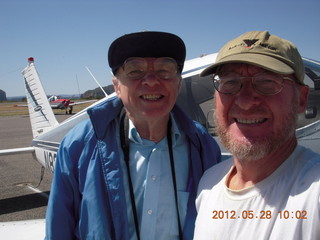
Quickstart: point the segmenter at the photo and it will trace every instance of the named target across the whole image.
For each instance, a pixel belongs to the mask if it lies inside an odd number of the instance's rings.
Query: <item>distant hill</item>
[[[97,88],[92,90],[88,90],[86,91],[82,94],[73,94],[75,95],[67,94],[57,94],[58,97],[64,98],[79,99],[77,98],[86,99],[100,99],[104,97],[104,94],[100,88],[99,87]],[[2,90],[0,88],[0,101],[14,101],[18,102],[22,101],[26,101],[26,96],[18,96],[6,97],[6,93]],[[108,94],[110,94],[114,92],[114,88],[113,85],[110,85],[103,87],[104,91]],[[47,95],[50,96],[52,95]]]
[[[6,92],[0,89],[0,101],[7,101]]]
[[[7,101],[17,102],[26,101],[26,96],[15,96],[11,97],[7,97]]]
[[[82,94],[81,94],[80,98],[83,99],[100,99],[104,97],[106,97],[105,96],[101,89],[99,87],[92,90],[88,90]],[[104,90],[108,95],[114,92],[114,88],[113,85],[109,85],[102,88],[104,89]]]

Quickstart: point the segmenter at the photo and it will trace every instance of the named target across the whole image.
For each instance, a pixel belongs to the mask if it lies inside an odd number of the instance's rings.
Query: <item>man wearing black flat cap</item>
[[[178,36],[163,32],[139,32],[125,35],[115,40],[110,46],[108,56],[109,64],[114,75],[113,80],[116,96],[88,110],[89,119],[75,127],[64,139],[59,148],[46,219],[46,239],[179,239],[192,239],[196,212],[194,204],[198,182],[205,169],[220,161],[220,151],[217,144],[201,125],[190,120],[175,103],[180,89],[182,79],[181,74],[185,59],[186,52],[184,43]]]

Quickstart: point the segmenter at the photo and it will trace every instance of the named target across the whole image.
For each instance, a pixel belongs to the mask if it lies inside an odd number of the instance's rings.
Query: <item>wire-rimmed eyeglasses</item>
[[[280,92],[283,89],[284,81],[285,80],[295,81],[292,78],[266,72],[258,74],[254,76],[250,77],[245,77],[236,73],[232,72],[222,72],[212,76],[214,86],[217,91],[224,94],[235,95],[240,91],[244,84],[245,79],[251,79],[252,81],[251,83],[254,90],[260,94],[265,95],[274,95]]]
[[[172,58],[166,57],[162,57],[153,59],[149,59],[138,57],[131,57],[133,58],[128,58],[124,63],[122,67],[127,77],[132,80],[137,80],[143,78],[146,74],[147,72],[151,70],[158,78],[166,80],[172,79],[176,77],[178,72],[178,66],[176,61]]]

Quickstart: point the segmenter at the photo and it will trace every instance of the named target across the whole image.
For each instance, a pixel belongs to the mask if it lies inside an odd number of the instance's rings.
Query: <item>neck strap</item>
[[[130,152],[129,145],[130,147],[129,134],[129,119],[124,109],[123,109],[120,116],[120,133],[121,147],[123,151],[124,155],[124,159],[126,164],[128,180],[130,192],[131,205],[132,207],[134,220],[137,239],[140,240],[140,234],[137,211],[134,194],[133,187],[130,170],[129,166]],[[167,140],[169,152],[170,160],[171,172],[174,190],[176,207],[177,217],[179,232],[179,239],[183,239],[181,224],[178,207],[178,203],[177,188],[174,161],[172,145],[171,130],[171,119],[169,118],[167,129]]]

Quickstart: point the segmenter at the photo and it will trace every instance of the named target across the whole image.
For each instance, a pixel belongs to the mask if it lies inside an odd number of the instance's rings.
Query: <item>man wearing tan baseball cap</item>
[[[304,83],[304,68],[302,59],[295,45],[284,39],[271,34],[267,31],[253,31],[244,34],[227,43],[218,54],[216,62],[202,72],[201,76],[212,75],[213,83],[216,90],[214,99],[215,107],[215,120],[217,133],[223,145],[232,153],[233,157],[207,170],[200,181],[196,203],[198,214],[195,231],[195,239],[320,239],[320,220],[319,216],[320,208],[320,155],[304,147],[298,145],[295,133],[298,114],[304,112],[306,107],[309,89]]]

